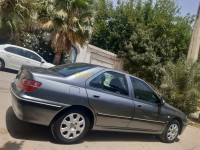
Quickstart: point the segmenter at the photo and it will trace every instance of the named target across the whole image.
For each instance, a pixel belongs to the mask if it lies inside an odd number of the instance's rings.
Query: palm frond
[[[200,98],[200,64],[191,62],[192,61],[185,61],[181,60],[174,64],[171,62],[168,64],[165,70],[165,75],[162,82],[160,92],[161,90],[162,96],[166,98],[166,101],[185,112],[187,114],[195,111],[197,102]]]
[[[44,26],[42,27],[50,29],[54,27],[53,21],[50,20],[42,25]]]

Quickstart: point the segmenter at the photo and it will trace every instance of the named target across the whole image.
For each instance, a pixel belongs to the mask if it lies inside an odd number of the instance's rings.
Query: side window
[[[22,56],[24,56],[24,51],[22,49],[14,47],[8,47],[4,49],[7,50],[5,51],[12,53]]]
[[[14,53],[14,47],[7,47],[6,46],[5,51],[9,52]]]
[[[133,86],[135,97],[137,99],[138,99],[151,102],[156,103],[159,99],[157,95],[155,93],[146,83],[139,80],[131,77],[131,81]]]
[[[32,59],[36,61],[41,62],[41,58],[37,55],[31,52],[27,51],[25,51],[25,57]]]
[[[118,73],[110,71],[106,72],[105,72],[101,74],[95,78],[90,82],[90,86],[97,88],[98,88],[109,91],[115,93],[124,95],[128,95],[128,87],[125,75]]]

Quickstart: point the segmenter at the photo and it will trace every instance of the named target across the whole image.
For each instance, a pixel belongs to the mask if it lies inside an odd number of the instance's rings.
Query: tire
[[[3,70],[5,67],[5,63],[1,58],[0,60],[0,70]]]
[[[160,135],[159,136],[162,142],[163,141],[165,143],[172,143],[177,139],[180,129],[180,125],[179,121],[175,120],[172,120],[167,126],[163,133]]]
[[[73,144],[81,142],[87,133],[88,133],[90,125],[90,121],[87,114],[82,111],[78,110],[71,110],[62,115],[56,120],[51,124],[51,131],[54,137],[59,143],[66,144]],[[79,120],[78,118],[79,116]]]

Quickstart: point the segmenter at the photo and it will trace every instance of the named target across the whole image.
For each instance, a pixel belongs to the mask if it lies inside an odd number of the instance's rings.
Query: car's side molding
[[[143,119],[137,118],[133,118],[133,120],[137,120],[142,121],[152,122],[159,123],[166,124],[166,122],[153,120]]]
[[[132,117],[128,117],[122,116],[112,115],[100,113],[97,113],[97,115],[104,116],[112,117],[121,118],[128,119],[132,119]]]
[[[151,120],[145,119],[135,118],[123,116],[111,115],[107,114],[97,113],[97,115],[102,116],[114,117],[119,118],[120,118],[124,119],[122,118],[127,119],[134,120],[143,121],[152,122],[159,123],[166,124],[166,122],[160,121]]]
[[[60,108],[63,106],[53,105],[55,104],[50,104],[42,102],[32,100],[26,99],[23,98],[16,95],[12,90],[11,88],[11,90],[12,94],[19,99],[21,99],[21,100],[34,103],[41,104],[49,106],[58,107],[56,108]]]

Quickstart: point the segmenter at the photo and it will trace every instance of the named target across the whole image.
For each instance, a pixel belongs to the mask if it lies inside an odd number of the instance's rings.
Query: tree
[[[57,65],[59,64],[62,53],[70,51],[71,47],[77,43],[78,43],[82,46],[89,39],[92,23],[92,9],[93,0],[54,0],[56,1],[49,2],[47,6],[47,11],[42,11],[39,15],[40,20],[42,15],[40,14],[45,14],[42,20],[44,28],[48,29],[49,30],[53,33],[51,45],[55,52],[54,60],[53,63]]]
[[[112,3],[106,0],[97,0],[95,3],[94,8],[95,12],[94,17],[94,23],[92,31],[92,35],[91,39],[92,41],[90,43],[98,47],[100,47],[106,50],[111,51],[110,46],[110,39],[107,38],[110,38],[110,28],[108,28],[108,23],[110,19],[111,19],[113,6]]]
[[[33,1],[27,0],[4,0],[0,2],[0,39],[7,40],[7,39],[12,40],[14,40],[19,31],[25,28],[29,23],[31,16],[31,12],[30,12],[32,5],[31,7],[31,2]]]
[[[176,50],[171,46],[171,41],[167,39],[166,40],[166,36],[161,37],[157,39],[154,38],[152,30],[146,29],[139,29],[134,32],[136,33],[131,35],[130,40],[125,46],[123,50],[124,51],[119,51],[119,56],[120,56],[125,59],[124,60],[124,70],[128,71],[129,73],[134,74],[136,73],[137,76],[144,79],[149,82],[153,83],[156,86],[160,85],[161,79],[163,72],[162,66],[166,64],[165,63],[172,59],[175,54]]]
[[[180,14],[180,9],[175,1],[167,0],[157,0],[154,4],[152,0],[148,0],[144,1],[140,0],[134,0],[118,2],[117,8],[108,8],[109,1],[104,1],[107,5],[101,3],[95,17],[93,32],[91,43],[97,46],[113,52],[115,53],[124,60],[124,70],[125,70],[132,74],[135,74],[144,79],[152,83],[157,86],[160,85],[163,73],[163,67],[170,61],[176,62],[181,55],[186,55],[189,45],[192,29],[191,25],[194,20],[194,17],[189,15],[189,14],[183,18]],[[104,15],[101,8],[105,8],[102,10],[106,10],[108,15],[104,19],[100,19],[105,16]],[[101,34],[105,32],[107,34]]]
[[[194,63],[191,61],[179,60],[175,65],[171,62],[167,65],[164,72],[164,76],[162,80],[162,83],[160,88],[160,92],[164,99],[170,104],[181,110],[185,113],[187,114],[195,112],[197,107],[197,104],[200,98],[200,79],[199,81],[200,75],[200,67],[199,63]]]

